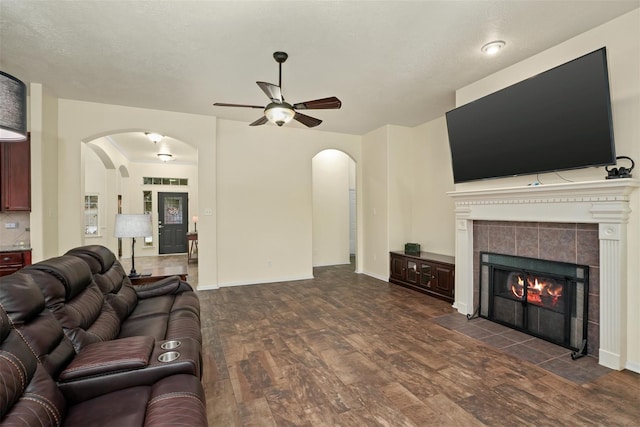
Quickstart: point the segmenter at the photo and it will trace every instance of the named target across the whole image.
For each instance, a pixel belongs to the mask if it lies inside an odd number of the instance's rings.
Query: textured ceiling
[[[454,106],[454,90],[524,59],[640,6],[640,0],[628,1],[234,1],[64,1],[0,0],[0,69],[28,82],[40,82],[61,98],[208,115],[249,122],[259,117],[260,110],[212,107],[213,101],[265,105],[267,99],[255,83],[259,80],[277,83],[278,75],[272,53],[277,50],[289,52],[289,60],[283,65],[283,92],[290,103],[336,95],[343,101],[343,109],[306,112],[325,121],[316,129],[361,135],[386,124],[414,126],[442,115]],[[480,52],[481,45],[496,38],[508,42],[499,57],[485,57]]]

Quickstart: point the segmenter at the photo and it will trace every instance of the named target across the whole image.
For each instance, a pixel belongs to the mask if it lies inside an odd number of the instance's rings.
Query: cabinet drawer
[[[20,251],[16,253],[0,253],[0,266],[3,265],[17,264],[22,265],[23,261],[23,255]]]

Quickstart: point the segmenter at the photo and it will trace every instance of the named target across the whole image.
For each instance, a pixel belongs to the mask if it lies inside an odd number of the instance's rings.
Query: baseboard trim
[[[313,275],[308,276],[292,277],[285,278],[281,278],[268,280],[263,280],[258,282],[254,281],[243,281],[233,282],[219,283],[218,286],[219,288],[226,287],[253,285],[255,285],[272,283],[285,282],[313,279]]]

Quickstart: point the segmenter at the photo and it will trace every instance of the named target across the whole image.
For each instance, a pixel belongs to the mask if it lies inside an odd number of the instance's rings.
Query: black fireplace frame
[[[526,257],[488,252],[480,252],[479,285],[480,294],[478,309],[479,316],[575,351],[571,357],[576,358],[586,354],[587,348],[589,267],[584,265]],[[531,304],[540,311],[550,309],[528,302],[525,293],[522,299],[513,298],[514,304],[521,303],[522,328],[514,322],[513,324],[495,317],[493,300],[496,296],[493,281],[496,270],[508,271],[522,274],[524,278],[533,275],[544,276],[560,280],[564,282],[563,296],[563,300],[564,332],[562,340],[556,340],[549,336],[544,336],[527,327],[530,311],[527,306]],[[581,331],[572,331],[572,319],[581,319]],[[581,294],[582,301],[575,301],[576,293]],[[580,285],[582,290],[577,291]]]

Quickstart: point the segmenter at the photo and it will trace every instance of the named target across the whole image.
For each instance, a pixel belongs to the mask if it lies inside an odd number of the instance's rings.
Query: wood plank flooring
[[[567,380],[460,333],[438,325],[432,318],[453,312],[449,304],[403,288],[353,273],[350,266],[316,268],[314,280],[237,287],[199,292],[202,308],[204,347],[204,383],[207,395],[209,422],[214,426],[412,426],[617,425],[640,426],[640,375],[627,371],[609,373],[592,382],[581,385]]]
[[[204,371],[203,383],[207,397],[209,424],[213,426],[602,426],[640,426],[640,375],[627,371],[607,373],[595,380],[581,384],[568,380],[462,333],[439,325],[434,319],[453,312],[449,304],[416,292],[362,275],[355,275],[351,266],[317,268],[313,280],[234,287],[201,292]],[[190,271],[192,282],[198,277]]]

